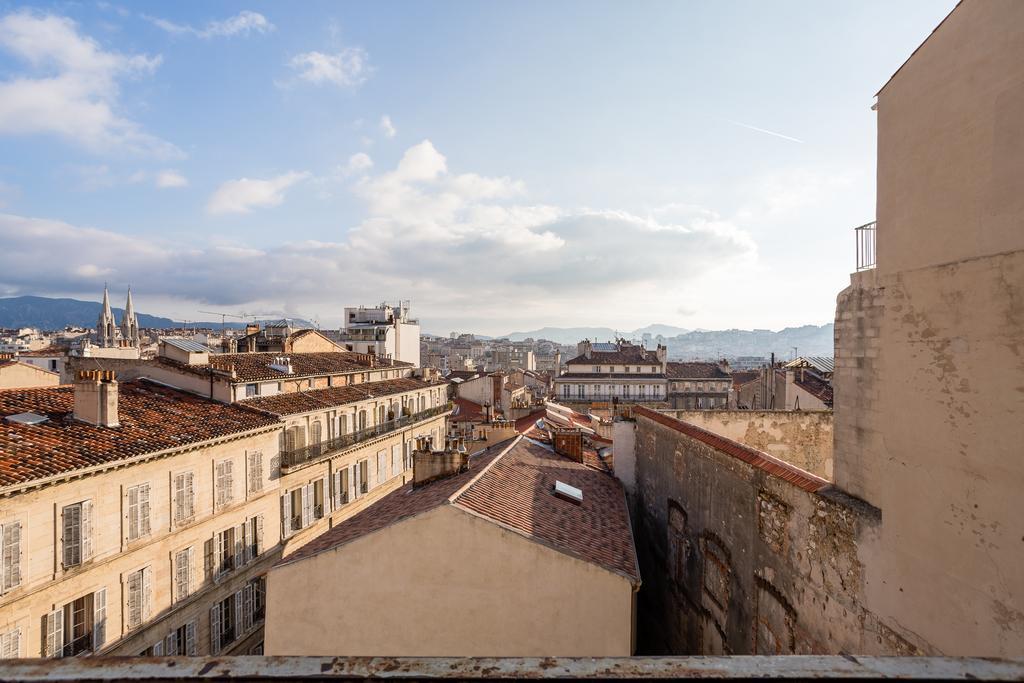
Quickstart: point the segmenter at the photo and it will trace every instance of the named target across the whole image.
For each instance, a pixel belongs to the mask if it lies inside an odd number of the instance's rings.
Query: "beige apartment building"
[[[578,344],[578,356],[565,362],[565,372],[553,379],[555,400],[562,402],[664,402],[667,395],[667,348],[660,345],[653,351],[624,340],[619,340],[613,343],[601,344],[585,341]]]
[[[365,508],[405,480],[407,446],[415,434],[444,434],[447,409],[445,386],[404,378],[334,388],[333,402],[325,412],[319,391],[291,393],[227,405],[147,379],[117,382],[111,372],[85,371],[73,386],[0,391],[0,621],[0,657],[53,657],[86,654],[241,654],[262,652],[264,573],[280,556]],[[274,413],[272,401],[310,401],[319,408]]]

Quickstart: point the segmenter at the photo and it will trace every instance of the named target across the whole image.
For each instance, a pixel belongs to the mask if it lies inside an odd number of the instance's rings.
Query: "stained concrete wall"
[[[833,474],[833,415],[831,410],[817,411],[690,410],[662,410],[663,413],[778,457],[794,465],[831,481]]]
[[[1020,492],[1024,491],[1024,342],[1024,33],[1024,4],[1015,0],[967,0],[960,5],[879,93],[878,210],[878,269],[853,275],[850,286],[839,295],[836,314],[835,463],[836,484],[883,509],[878,547],[863,560],[881,580],[868,586],[866,604],[903,634],[926,644],[925,651],[935,654],[1007,656],[1024,652],[1024,533]]]
[[[840,652],[889,655],[921,653],[915,645],[897,635],[863,604],[867,584],[878,578],[865,565],[861,556],[877,542],[878,510],[829,486],[815,494],[641,415],[636,420],[637,479],[637,540],[644,583],[639,596],[639,654],[819,654]]]
[[[293,563],[276,566],[268,576],[266,655],[414,656],[629,656],[632,652],[634,593],[630,580],[595,565],[558,552],[465,511],[446,505],[367,535],[342,546]]]

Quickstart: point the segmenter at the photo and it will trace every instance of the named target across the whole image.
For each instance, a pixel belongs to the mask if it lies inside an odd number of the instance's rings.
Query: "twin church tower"
[[[116,326],[110,303],[108,290],[105,285],[103,297],[103,307],[98,320],[96,331],[96,345],[103,348],[122,347],[126,346],[138,348],[140,344],[140,338],[137,317],[134,311],[131,292],[129,288],[125,307],[120,326]]]

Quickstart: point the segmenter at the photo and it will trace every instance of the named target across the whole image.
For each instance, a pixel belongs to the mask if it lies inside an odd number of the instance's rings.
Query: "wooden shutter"
[[[291,496],[290,492],[285,492],[281,499],[281,516],[282,536],[283,540],[289,538],[292,533],[292,528],[291,518],[292,514],[291,505]]]
[[[264,551],[263,526],[263,516],[262,514],[255,517],[255,544],[257,556],[262,554]]]
[[[333,472],[333,486],[332,490],[333,496],[333,505],[335,509],[340,508],[343,503],[341,475],[343,470],[338,469]]]
[[[221,603],[217,602],[211,609],[210,617],[211,654],[216,655],[220,653],[220,636],[222,619],[221,608]]]
[[[348,500],[352,501],[358,498],[358,468],[355,464],[350,467],[349,488],[350,495]]]
[[[150,522],[150,486],[148,482],[139,487],[139,531],[142,536],[147,536],[151,533]]]
[[[187,550],[187,595],[190,595],[194,593],[196,589],[196,570],[194,554],[194,548],[190,546]]]
[[[84,501],[81,505],[81,548],[82,562],[90,560],[93,555],[93,542],[92,535],[93,531],[92,520],[92,501]]]
[[[63,657],[63,609],[57,609],[45,615],[44,620],[45,652],[43,653],[45,657]]]
[[[332,509],[332,502],[330,496],[330,484],[328,475],[324,475],[321,481],[322,497],[322,503],[323,507],[322,512],[322,517],[327,517]]]
[[[139,487],[129,487],[127,491],[128,540],[133,540],[139,538]]]
[[[215,534],[214,538],[204,541],[204,562],[206,575],[208,580],[212,581],[216,579],[216,574],[218,566],[217,559],[218,552],[217,549],[217,538]]]
[[[144,622],[149,619],[152,613],[152,573],[150,568],[147,567],[142,570],[142,618]]]
[[[21,585],[21,522],[13,522],[6,525],[0,526],[0,571],[2,575],[0,579],[0,594]]]
[[[246,540],[246,524],[242,524],[234,527],[233,537],[234,543],[234,568],[238,568],[243,566],[247,563]]]
[[[253,604],[252,583],[247,583],[240,592],[242,593],[241,617],[239,621],[242,625],[242,633],[248,631],[253,625],[252,615],[253,611]]]
[[[165,639],[165,647],[164,654],[168,656],[175,656],[183,654],[180,648],[181,648],[183,644],[179,644],[178,639],[178,634],[177,630],[172,630]]]
[[[102,588],[93,594],[93,606],[94,610],[93,621],[93,651],[98,652],[102,647],[106,639],[105,635],[106,631],[106,588]]]
[[[11,631],[0,635],[0,659],[15,659],[20,657],[20,642],[21,632],[20,628],[16,628]]]
[[[164,640],[160,640],[153,644],[152,648],[153,652],[153,656],[163,656],[164,652]],[[170,636],[167,637],[170,638]]]
[[[173,598],[174,602],[178,602],[182,600],[190,594],[189,578],[189,552],[191,548],[174,553],[173,580],[174,593]]]
[[[244,631],[242,620],[243,608],[243,591],[239,591],[234,594],[234,636],[236,640],[241,636]]]
[[[185,474],[179,474],[174,477],[174,492],[173,496],[174,500],[174,521],[178,523],[185,520]]]
[[[127,584],[127,628],[132,629],[136,628],[141,624],[143,611],[142,605],[143,573],[141,570],[128,575]]]
[[[184,474],[185,484],[185,497],[184,501],[185,505],[185,519],[191,520],[193,518],[195,510],[194,475],[191,471]]]
[[[225,468],[225,486],[224,497],[225,504],[229,504],[233,499],[233,460],[227,460],[224,462]]]
[[[224,474],[225,466],[225,461],[215,463],[215,507],[219,508],[224,505],[224,484],[225,478]]]
[[[62,564],[64,568],[74,566],[80,563],[80,537],[81,527],[80,506],[76,505],[63,507],[62,514],[62,534],[61,538],[62,548]]]
[[[196,633],[197,622],[194,620],[185,624],[185,641],[184,654],[187,656],[196,656],[197,652]]]

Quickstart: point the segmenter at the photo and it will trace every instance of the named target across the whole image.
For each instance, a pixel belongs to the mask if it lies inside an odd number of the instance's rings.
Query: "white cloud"
[[[379,127],[381,128],[383,134],[388,138],[394,138],[397,132],[391,120],[390,116],[386,115],[383,115],[379,123]]]
[[[352,154],[343,170],[343,176],[361,175],[366,173],[372,168],[373,164],[372,158],[366,153],[361,152]]]
[[[174,170],[166,169],[159,172],[156,177],[155,183],[157,187],[162,189],[167,188],[173,188],[184,187],[188,185],[188,180],[181,174]]]
[[[234,16],[222,21],[211,21],[201,28],[196,28],[187,24],[180,24],[161,18],[144,15],[144,18],[163,30],[173,35],[189,35],[205,39],[217,37],[231,37],[237,35],[247,36],[252,33],[265,33],[273,31],[276,27],[261,14],[246,10]]]
[[[670,311],[701,309],[708,292],[727,287],[756,260],[757,247],[745,231],[707,208],[680,205],[658,208],[646,216],[608,208],[574,208],[531,202],[525,184],[512,178],[451,172],[448,160],[427,140],[409,148],[394,169],[374,175],[365,174],[351,188],[366,204],[366,218],[334,239],[266,244],[201,245],[144,239],[47,220],[0,214],[0,291],[11,293],[95,293],[107,279],[116,287],[132,282],[139,307],[146,298],[177,301],[182,316],[203,304],[299,310],[336,325],[343,305],[378,300],[383,292],[412,297],[420,319],[472,322],[502,333],[522,322],[606,321],[618,311]],[[211,212],[246,211],[253,207],[280,204],[285,189],[308,174],[289,173],[276,179],[230,181],[210,199]],[[41,261],[60,265],[51,269],[38,269]],[[265,268],[272,253],[274,269]]]
[[[212,214],[237,213],[248,213],[254,208],[270,207],[279,205],[283,202],[285,191],[295,184],[309,177],[310,173],[293,171],[273,178],[264,180],[244,178],[224,182],[212,195],[207,206],[207,211]]]
[[[68,18],[22,11],[0,17],[0,47],[29,66],[36,75],[21,74],[0,83],[0,134],[20,135],[35,134],[55,134],[95,152],[107,152],[114,149],[166,158],[178,158],[185,156],[177,147],[145,132],[139,124],[116,113],[120,101],[119,79],[143,76],[153,73],[161,61],[161,56],[127,55],[105,50],[93,38],[80,34],[75,23]]]
[[[296,71],[299,79],[318,85],[331,84],[346,88],[358,87],[368,79],[372,71],[368,53],[360,47],[351,47],[332,54],[314,51],[298,54],[289,60],[288,65]]]

